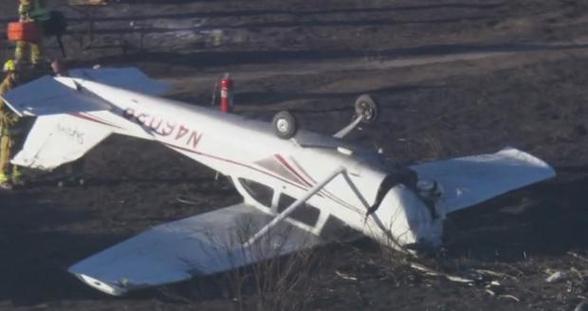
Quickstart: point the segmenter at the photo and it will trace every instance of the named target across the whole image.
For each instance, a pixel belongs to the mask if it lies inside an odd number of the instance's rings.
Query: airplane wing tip
[[[519,161],[527,165],[542,169],[541,173],[545,180],[557,176],[555,169],[545,161],[529,153],[513,147],[507,147],[498,152],[499,154],[503,154]]]
[[[128,291],[128,289],[124,287],[118,286],[101,281],[88,275],[82,273],[78,273],[73,270],[75,266],[74,266],[67,270],[79,279],[86,284],[104,293],[113,296],[121,296],[125,295]]]

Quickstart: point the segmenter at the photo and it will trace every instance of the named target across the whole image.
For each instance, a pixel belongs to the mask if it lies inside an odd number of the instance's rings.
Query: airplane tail
[[[116,105],[83,87],[81,81],[91,81],[98,85],[105,85],[152,95],[158,95],[167,91],[168,87],[157,81],[152,80],[135,68],[116,69],[108,68],[106,69],[90,69],[72,70],[70,77],[54,77],[46,76],[15,88],[3,97],[8,106],[20,116],[33,116],[37,118],[24,143],[23,147],[12,160],[12,164],[43,170],[51,170],[61,165],[79,159],[95,146],[113,133],[121,134],[150,139],[148,135],[134,124],[123,118]]]
[[[110,135],[112,131],[106,127],[99,124],[93,123],[87,120],[83,113],[76,114],[57,114],[38,117],[28,135],[22,148],[11,161],[15,165],[44,170],[51,170],[63,164],[75,161],[83,156],[92,148]]]

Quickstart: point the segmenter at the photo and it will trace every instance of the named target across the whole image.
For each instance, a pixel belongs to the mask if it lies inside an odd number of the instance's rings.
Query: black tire
[[[379,106],[375,100],[368,94],[364,94],[359,96],[356,100],[354,105],[355,109],[355,116],[362,116],[362,122],[366,124],[370,124],[375,123],[377,119],[379,114]]]
[[[281,111],[276,113],[273,119],[272,123],[275,133],[279,138],[284,139],[289,139],[295,136],[298,129],[296,118],[290,112],[286,111]]]

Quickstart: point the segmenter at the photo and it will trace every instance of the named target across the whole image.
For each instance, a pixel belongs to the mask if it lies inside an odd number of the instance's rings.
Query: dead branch
[[[178,196],[177,198],[176,196],[176,201],[183,204],[190,205],[198,205],[198,203],[193,201],[188,200]]]
[[[358,280],[357,277],[352,276],[344,273],[337,270],[335,271],[336,275],[345,280],[353,281],[357,281]]]
[[[588,258],[587,258],[576,253],[571,251],[568,251],[567,254],[575,258],[588,263]]]
[[[442,272],[434,270],[423,265],[414,263],[410,263],[410,267],[415,270],[422,272],[427,275],[432,276],[440,276],[445,278],[450,281],[459,283],[468,284],[474,283],[474,280],[452,275]]]
[[[518,282],[520,280],[514,276],[510,275],[506,273],[498,272],[490,270],[484,269],[474,269],[473,271],[483,275],[488,275],[500,278],[508,279],[507,278]]]
[[[498,298],[501,299],[508,299],[512,300],[516,302],[520,302],[520,299],[512,295],[508,295],[508,294],[506,295],[499,295]]]
[[[584,278],[584,274],[579,270],[574,267],[570,268],[570,271],[577,275],[579,279],[583,280]]]

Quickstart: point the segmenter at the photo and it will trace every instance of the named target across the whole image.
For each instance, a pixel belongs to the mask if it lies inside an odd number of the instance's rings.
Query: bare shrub
[[[312,280],[313,270],[317,265],[319,259],[314,255],[314,251],[302,251],[286,257],[268,260],[254,265],[252,270],[257,296],[257,310],[304,310],[307,305],[313,299],[313,294],[309,286]]]
[[[424,159],[428,160],[432,160],[437,159],[443,156],[445,150],[444,146],[438,136],[434,134],[430,133],[425,133],[422,140],[422,144]]]
[[[244,258],[248,262],[254,262],[248,266],[236,269],[226,274],[226,286],[234,302],[236,310],[282,310],[286,311],[305,310],[309,302],[313,300],[313,292],[310,285],[313,281],[314,271],[320,267],[320,257],[317,251],[308,248],[292,252],[288,248],[292,239],[299,239],[293,231],[298,229],[288,225],[288,230],[271,230],[267,235],[248,247],[242,246],[260,228],[254,224],[243,221],[237,234],[240,255],[234,258]]]

